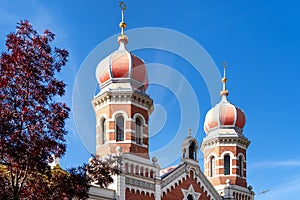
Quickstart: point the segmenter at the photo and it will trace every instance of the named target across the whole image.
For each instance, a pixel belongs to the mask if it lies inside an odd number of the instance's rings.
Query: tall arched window
[[[230,175],[230,156],[229,155],[225,155],[224,158],[224,175]]]
[[[187,200],[194,200],[193,196],[190,194],[187,196]]]
[[[196,160],[196,153],[197,149],[195,141],[192,141],[192,142],[189,147],[189,158],[195,160]]]
[[[215,157],[213,157],[215,156],[211,157],[210,162],[210,177],[214,177],[215,175],[216,168],[214,167],[216,167],[215,164]]]
[[[239,171],[239,176],[242,177],[243,177],[244,168],[243,165],[244,161],[243,163],[243,158],[240,154],[238,161]]]
[[[116,119],[116,141],[124,141],[124,117],[122,116],[118,116]]]
[[[142,141],[143,139],[142,134],[143,136],[142,124],[140,118],[136,118],[136,142],[137,144],[141,144],[143,143]]]
[[[100,144],[104,144],[106,140],[106,120],[104,117],[101,121],[100,128],[100,135],[101,133],[100,140]]]

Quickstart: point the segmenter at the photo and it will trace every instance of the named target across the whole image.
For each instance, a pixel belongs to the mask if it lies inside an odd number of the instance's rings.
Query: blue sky
[[[299,131],[298,127],[300,107],[298,102],[300,98],[299,87],[299,63],[300,29],[299,2],[295,0],[239,1],[235,0],[221,1],[217,0],[205,1],[200,0],[180,1],[169,1],[163,0],[141,1],[128,0],[125,18],[128,32],[136,33],[136,29],[145,27],[164,28],[184,34],[185,39],[190,38],[204,48],[221,72],[223,60],[227,60],[228,70],[229,101],[243,109],[248,119],[243,133],[251,140],[247,160],[248,184],[252,185],[256,193],[256,199],[297,199],[300,183]],[[72,106],[73,90],[75,79],[88,55],[99,55],[96,60],[102,60],[101,56],[107,54],[118,46],[116,42],[101,52],[102,42],[119,33],[120,12],[117,1],[108,0],[70,1],[47,0],[43,1],[29,0],[25,3],[14,0],[10,1],[0,0],[0,51],[5,50],[5,36],[10,32],[15,30],[16,23],[21,19],[28,19],[39,32],[48,28],[56,34],[55,45],[69,50],[70,56],[68,65],[59,76],[68,84],[66,96],[61,99]],[[151,70],[149,93],[156,105],[156,110],[151,120],[152,131],[150,139],[151,151],[160,149],[167,145],[177,134],[181,121],[190,122],[192,128],[197,139],[201,141],[204,136],[203,125],[205,114],[215,102],[211,102],[211,97],[217,95],[222,83],[213,76],[211,81],[219,85],[219,89],[212,94],[203,78],[187,58],[167,51],[170,45],[166,40],[165,49],[140,48],[135,50],[135,54],[143,58]],[[93,113],[88,113],[82,123],[88,127],[85,133],[76,130],[73,114],[67,124],[69,132],[67,139],[68,150],[61,162],[64,167],[77,165],[88,160],[92,147],[85,148],[81,138],[93,137],[93,125],[95,121]],[[195,116],[182,117],[187,110],[182,104],[189,100],[197,104]],[[183,50],[189,54],[196,54],[205,51],[186,47],[182,44],[176,47],[178,51]],[[169,70],[163,78],[165,82],[159,78],[159,70]],[[96,83],[94,73],[85,75],[92,83]],[[129,38],[129,43],[134,48],[134,38]],[[185,88],[190,88],[192,93],[184,94]],[[183,137],[188,133],[180,131],[179,135]],[[96,66],[90,66],[89,70],[93,72]],[[258,194],[264,190],[271,190],[264,194]],[[96,84],[90,90],[97,91]],[[180,82],[174,77],[180,75]],[[141,40],[144,36],[134,36]],[[173,45],[179,43],[174,39]],[[84,106],[88,106],[91,102],[87,102]],[[167,153],[174,152],[171,148]],[[191,113],[195,108],[189,108]],[[200,166],[202,161],[200,156]]]

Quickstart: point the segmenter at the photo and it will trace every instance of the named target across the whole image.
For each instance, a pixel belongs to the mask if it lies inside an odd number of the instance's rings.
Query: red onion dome
[[[222,98],[221,102],[208,111],[205,118],[204,129],[207,135],[210,130],[211,130],[218,127],[237,127],[241,129],[243,129],[244,126],[246,122],[246,118],[244,112],[239,108],[229,102],[228,101],[226,97],[228,95],[223,95]]]
[[[115,82],[130,82],[133,87],[142,91],[146,91],[148,84],[148,79],[146,67],[144,61],[138,57],[127,50],[125,46],[128,42],[128,38],[124,35],[118,36],[118,43],[120,44],[119,49],[114,52],[101,61],[98,65],[96,71],[96,77],[101,87],[101,88],[105,87],[106,83]]]

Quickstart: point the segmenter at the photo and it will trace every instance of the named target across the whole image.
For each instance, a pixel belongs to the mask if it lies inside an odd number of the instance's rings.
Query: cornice
[[[112,89],[96,96],[92,101],[92,105],[93,105],[95,111],[96,111],[102,108],[107,105],[112,104],[133,104],[148,110],[153,111],[153,100],[145,93],[135,90],[120,88],[118,89]]]
[[[239,136],[225,135],[221,135],[223,136],[219,136],[207,139],[205,138],[201,144],[200,148],[202,152],[208,149],[214,148],[220,146],[238,146],[242,148],[247,149],[250,143],[250,142],[247,138]]]

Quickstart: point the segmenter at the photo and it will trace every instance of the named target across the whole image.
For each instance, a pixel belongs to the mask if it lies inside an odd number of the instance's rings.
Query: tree
[[[68,51],[64,49],[54,48],[49,44],[54,40],[54,34],[47,30],[40,35],[35,31],[29,21],[21,21],[17,26],[16,33],[10,33],[7,37],[6,43],[7,51],[2,53],[0,59],[0,162],[8,172],[1,178],[9,182],[6,186],[7,193],[11,195],[14,199],[21,199],[26,192],[24,186],[29,177],[36,173],[43,173],[49,169],[48,163],[53,161],[53,155],[60,157],[64,154],[66,149],[65,142],[65,136],[67,133],[64,127],[70,109],[63,103],[54,101],[54,97],[64,95],[65,84],[56,78],[55,74],[60,71],[62,67],[66,65],[68,55]]]
[[[121,172],[121,167],[122,163],[121,156],[119,155],[107,155],[107,156],[103,158],[97,157],[95,156],[91,158],[88,165],[86,165],[86,169],[88,178],[96,185],[97,185],[103,188],[107,187],[109,184],[113,182],[113,175],[119,175]]]
[[[45,199],[49,200],[64,199],[72,200],[75,196],[79,199],[84,199],[88,198],[88,190],[90,187],[89,183],[89,179],[86,175],[85,165],[81,166],[77,168],[72,168],[66,171],[62,170],[58,164],[52,170],[47,172],[43,174],[39,173],[34,173],[34,177],[30,177],[25,187],[26,187],[27,194],[25,195],[27,200],[36,200]]]
[[[54,34],[47,29],[40,36],[34,29],[28,20],[18,23],[16,33],[10,33],[7,37],[6,44],[7,50],[1,54],[0,59],[0,200],[19,200],[24,199],[28,200],[43,199],[72,199],[76,197],[82,199],[87,199],[91,181],[101,187],[105,187],[113,181],[112,176],[121,172],[118,167],[120,162],[120,156],[111,156],[104,160],[96,157],[91,158],[91,163],[64,171],[58,165],[51,170],[49,163],[53,162],[53,157],[62,157],[66,151],[65,136],[67,132],[65,128],[65,121],[68,117],[70,109],[65,103],[55,101],[57,96],[63,96],[65,92],[65,83],[54,76],[67,64],[68,51],[50,46],[54,39]]]

